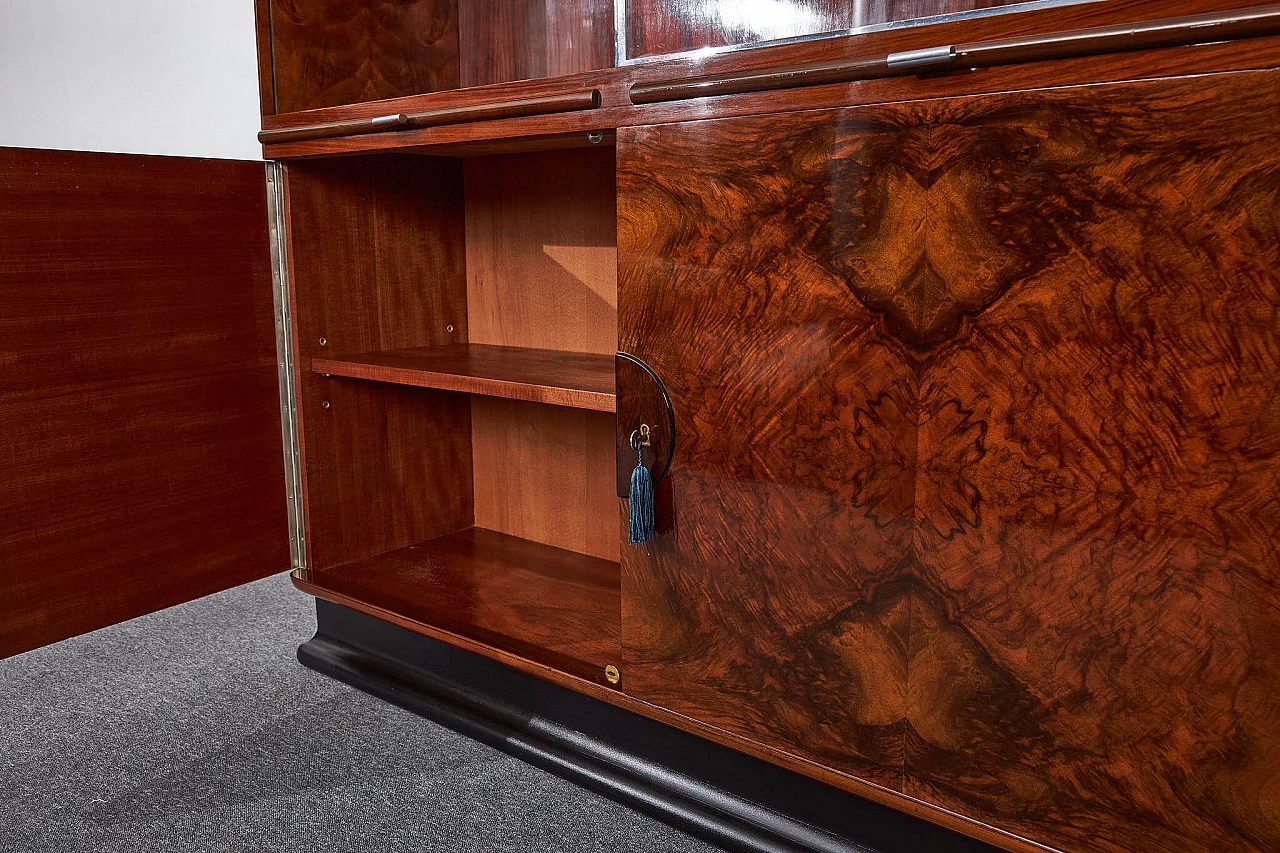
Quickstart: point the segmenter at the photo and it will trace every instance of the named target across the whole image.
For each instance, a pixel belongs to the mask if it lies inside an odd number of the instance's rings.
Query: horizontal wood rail
[[[614,355],[599,354],[477,344],[454,344],[445,346],[414,348],[334,358],[313,358],[312,370],[320,374],[447,390],[613,413],[616,407]]]
[[[629,92],[631,103],[638,105],[838,83],[895,76],[1068,58],[1088,55],[1208,43],[1280,34],[1280,4],[1232,11],[1168,18],[1130,24],[1102,26],[1052,33],[975,42],[736,74],[705,75],[635,85]]]
[[[401,113],[365,119],[339,121],[260,131],[257,139],[263,144],[271,144],[306,141],[397,130],[419,129],[444,125],[580,111],[597,108],[600,103],[600,90],[593,89],[584,91],[450,107],[408,114]]]

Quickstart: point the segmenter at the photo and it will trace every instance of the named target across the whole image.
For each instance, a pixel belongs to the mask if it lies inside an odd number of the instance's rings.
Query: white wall
[[[262,153],[254,137],[260,127],[253,0],[0,0],[0,146],[30,147],[226,158],[259,159]]]

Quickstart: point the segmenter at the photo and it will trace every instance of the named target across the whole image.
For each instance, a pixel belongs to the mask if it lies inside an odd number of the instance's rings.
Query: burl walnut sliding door
[[[669,389],[677,421],[667,533],[623,553],[624,683],[627,692],[791,756],[887,787],[1006,832],[1005,845],[1028,850],[1027,840],[1069,851],[1280,850],[1280,199],[1280,73],[1258,71],[646,127],[618,132],[620,347],[648,363]]]

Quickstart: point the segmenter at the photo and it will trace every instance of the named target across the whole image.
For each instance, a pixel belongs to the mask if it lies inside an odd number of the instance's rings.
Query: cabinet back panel
[[[478,526],[612,561],[619,560],[620,530],[614,486],[614,421],[613,414],[478,396],[473,398],[472,435],[474,449],[475,517]]]
[[[291,264],[298,365],[298,399],[311,567],[319,569],[363,559],[469,526],[472,522],[470,404],[466,395],[320,376],[310,372],[311,358],[465,341],[467,325],[463,266],[462,177],[458,161],[421,157],[375,157],[288,165]]]
[[[617,253],[614,148],[594,148],[469,158],[465,160],[466,208],[466,272],[470,342],[611,354],[617,350]]]
[[[287,569],[289,565],[263,168],[260,163],[0,148],[0,364],[0,420],[5,424],[0,456],[6,484],[0,496],[0,658]]]
[[[470,342],[609,354],[617,350],[617,271],[614,154],[612,147],[471,158],[465,160],[467,285]],[[618,559],[619,533],[614,492],[613,421],[610,415],[477,397],[472,404],[476,523],[483,527],[612,560]]]

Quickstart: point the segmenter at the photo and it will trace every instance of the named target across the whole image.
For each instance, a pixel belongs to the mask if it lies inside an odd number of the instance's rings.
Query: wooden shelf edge
[[[456,345],[452,347],[410,349],[333,358],[313,358],[311,368],[318,374],[459,392],[610,413],[616,413],[616,392],[599,390],[601,386],[612,383],[613,356],[479,345]],[[539,372],[522,365],[521,361],[537,361],[542,375],[534,378],[529,375]],[[556,363],[562,359],[565,363],[563,381],[556,382]],[[455,369],[439,369],[453,362]],[[523,373],[529,378],[512,378]]]
[[[422,635],[427,636],[500,662],[516,669],[599,698],[616,693],[618,689],[609,686],[602,671],[597,680],[583,677],[480,641],[459,633],[438,627],[399,613],[386,607],[330,589],[322,583],[316,573],[303,568],[297,568],[291,571],[291,579],[296,588],[315,597],[350,608]]]

